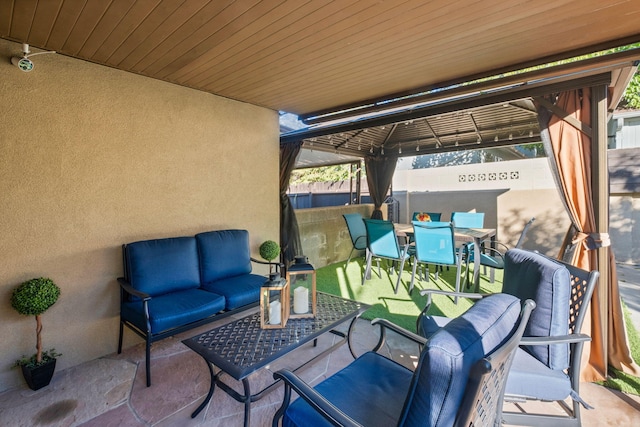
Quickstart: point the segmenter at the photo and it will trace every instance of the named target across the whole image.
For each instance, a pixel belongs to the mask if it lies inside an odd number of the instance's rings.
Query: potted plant
[[[264,259],[269,262],[276,258],[280,255],[280,247],[275,241],[271,240],[267,240],[260,245],[259,250],[260,256]],[[273,265],[270,263],[269,268],[270,275],[269,276],[270,280],[276,280],[278,277],[277,270],[275,274],[273,272]]]
[[[54,349],[43,351],[41,334],[42,328],[42,322],[41,315],[56,302],[60,294],[60,289],[51,279],[40,277],[24,282],[13,291],[11,298],[11,305],[18,313],[36,317],[36,353],[30,357],[23,357],[16,361],[16,366],[20,366],[27,383],[32,390],[37,390],[49,384],[55,370],[56,358],[61,355],[56,353]]]

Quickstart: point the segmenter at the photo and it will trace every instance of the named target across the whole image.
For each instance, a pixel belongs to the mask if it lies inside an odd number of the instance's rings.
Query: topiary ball
[[[280,253],[280,247],[275,241],[269,240],[261,244],[259,248],[259,252],[262,258],[268,261],[270,261],[278,257]]]
[[[40,315],[53,305],[59,297],[60,293],[60,289],[50,278],[34,278],[19,285],[13,292],[11,298],[11,306],[19,313],[25,315]]]

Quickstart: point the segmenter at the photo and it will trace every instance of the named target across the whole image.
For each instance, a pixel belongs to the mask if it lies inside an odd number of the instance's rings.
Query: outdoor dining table
[[[459,242],[467,243],[474,242],[474,260],[481,260],[482,242],[488,239],[494,240],[496,235],[496,229],[486,228],[460,228],[456,227],[454,230],[454,239]],[[395,225],[396,234],[399,236],[408,236],[413,234],[413,224],[396,223]],[[473,279],[474,291],[479,292],[480,266],[480,262],[475,262],[474,265]]]

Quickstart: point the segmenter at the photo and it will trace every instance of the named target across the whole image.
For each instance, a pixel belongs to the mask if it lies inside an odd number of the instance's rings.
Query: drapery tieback
[[[572,241],[573,245],[582,242],[588,250],[592,250],[597,249],[603,247],[609,247],[611,244],[610,238],[608,233],[588,233],[578,232]]]

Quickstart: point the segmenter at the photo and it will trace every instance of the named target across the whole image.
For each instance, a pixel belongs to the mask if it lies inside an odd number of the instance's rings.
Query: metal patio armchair
[[[581,331],[587,308],[599,275],[597,271],[586,271],[561,261],[549,258],[539,253],[518,249],[511,249],[505,253],[505,272],[502,292],[522,298],[532,298],[538,307],[531,316],[513,363],[505,391],[505,401],[516,402],[521,411],[503,412],[503,421],[509,424],[533,426],[581,426],[580,407],[591,408],[579,396],[579,379],[583,344],[591,338]],[[432,301],[432,295],[445,295],[481,299],[487,296],[482,294],[454,293],[437,290],[425,290],[420,293],[427,296],[427,305],[417,320],[417,334],[429,338],[452,319],[427,314]],[[528,412],[522,404],[530,400],[558,403],[567,416]],[[570,406],[564,401],[571,397]]]
[[[523,303],[512,295],[501,294],[486,298],[427,340],[381,319],[376,319],[371,323],[380,325],[382,332],[377,346],[313,388],[289,370],[281,370],[274,373],[274,378],[283,380],[285,386],[283,403],[274,416],[272,425],[294,426],[364,426],[368,427],[409,426],[443,427],[448,426],[499,426],[505,382],[513,356],[534,303],[530,301]],[[414,372],[376,352],[383,345],[385,329],[390,329],[423,346]],[[290,403],[293,390],[301,397]]]

